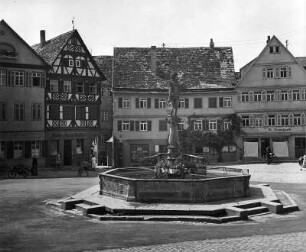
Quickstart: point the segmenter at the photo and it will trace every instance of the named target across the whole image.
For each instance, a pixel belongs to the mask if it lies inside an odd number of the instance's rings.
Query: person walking
[[[31,172],[33,176],[37,176],[38,174],[38,160],[36,156],[37,155],[33,155],[32,160],[32,167]]]
[[[266,158],[267,164],[270,164],[272,161],[272,155],[273,155],[271,151],[270,146],[267,146],[266,149]]]

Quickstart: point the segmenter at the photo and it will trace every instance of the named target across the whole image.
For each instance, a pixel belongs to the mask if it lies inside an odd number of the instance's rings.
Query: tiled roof
[[[112,64],[113,56],[93,56],[93,57],[99,68],[104,74],[109,82],[111,83],[112,81]]]
[[[58,54],[59,54],[63,47],[67,42],[69,38],[70,38],[74,31],[70,31],[68,32],[60,35],[56,37],[46,41],[46,43],[42,45],[43,44],[37,44],[32,46],[33,49],[42,57],[43,57],[46,62],[50,65],[52,65]]]
[[[299,63],[301,65],[304,67],[306,66],[306,57],[295,57],[295,58]]]
[[[216,47],[212,48],[208,47],[186,48],[157,48],[114,48],[114,87],[145,88],[161,88],[165,82],[155,75],[154,66],[159,67],[166,63],[169,64],[171,71],[180,72],[184,73],[182,81],[187,88],[205,88],[204,83],[211,83],[231,87],[231,83],[235,81],[233,54],[231,47]]]

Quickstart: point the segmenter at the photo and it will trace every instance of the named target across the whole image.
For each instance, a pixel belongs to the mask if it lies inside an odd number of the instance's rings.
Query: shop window
[[[141,162],[143,158],[149,156],[149,145],[136,145],[132,144],[131,147],[131,162]]]
[[[15,141],[14,144],[14,159],[17,159],[22,158],[23,150],[23,142],[19,141]]]
[[[76,139],[76,154],[83,154],[84,139]]]
[[[31,156],[34,157],[34,156],[36,157],[40,157],[41,155],[41,141],[31,141]]]
[[[49,151],[50,155],[54,156],[58,154],[59,154],[59,140],[50,140],[49,143],[50,153]]]

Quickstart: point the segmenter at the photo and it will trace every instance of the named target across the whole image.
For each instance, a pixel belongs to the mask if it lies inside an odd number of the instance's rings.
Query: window
[[[267,91],[267,101],[274,101],[274,91]]]
[[[39,157],[41,152],[41,141],[31,141],[31,156]]]
[[[42,74],[40,73],[35,73],[35,72],[31,74],[32,76],[32,85],[38,87],[42,86],[41,85],[42,79]]]
[[[2,102],[0,102],[0,121],[2,121],[6,120],[6,104]]]
[[[102,114],[102,121],[109,121],[109,112],[105,111],[103,111]]]
[[[217,108],[217,98],[215,97],[211,97],[209,98],[208,99],[208,107],[211,108]]]
[[[89,93],[92,94],[96,94],[97,92],[97,87],[96,83],[90,83],[89,86]]]
[[[242,126],[245,127],[249,127],[250,125],[250,120],[248,115],[244,115],[246,116],[242,116],[241,121],[242,119]]]
[[[244,102],[248,102],[249,101],[249,97],[248,92],[242,92],[241,97],[241,101]]]
[[[77,60],[75,61],[76,67],[80,67],[81,65],[81,64],[80,60]]]
[[[122,131],[130,131],[130,122],[128,121],[123,121],[122,124]]]
[[[76,139],[76,154],[82,154],[83,152],[84,140],[82,139]]]
[[[67,120],[74,120],[75,116],[75,107],[73,106],[69,106],[69,105],[67,106],[62,106],[63,108],[63,115],[62,119]]]
[[[276,124],[276,116],[274,115],[268,115],[268,125],[271,126],[275,126]]]
[[[301,115],[299,114],[294,114],[293,121],[294,126],[300,126],[301,124]]]
[[[14,144],[14,159],[22,158],[23,148],[23,142],[19,141],[15,141]]]
[[[81,106],[77,106],[76,109],[76,119],[79,120],[85,120],[86,118],[86,112],[85,107]]]
[[[50,80],[50,92],[58,92],[58,80]]]
[[[24,86],[24,72],[17,71],[13,71],[13,82],[15,86]]]
[[[262,115],[256,115],[255,118],[255,127],[263,127],[263,119]]]
[[[254,102],[261,102],[261,96],[262,98],[261,93],[261,92],[254,92]]]
[[[277,45],[273,45],[272,47],[271,45],[269,49],[270,53],[279,53],[280,51],[279,50],[279,46]]]
[[[64,81],[63,86],[63,91],[66,93],[71,93],[71,81]]]
[[[148,131],[148,125],[147,121],[140,121],[140,131]]]
[[[137,145],[131,144],[131,153],[130,158],[131,156],[131,162],[137,162],[142,161],[143,158],[149,155],[149,145]]]
[[[139,103],[139,107],[142,108],[147,108],[147,99],[145,98],[140,98]]]
[[[209,120],[209,130],[213,130],[211,131],[217,130],[217,120],[215,119],[213,120]]]
[[[0,159],[4,159],[5,155],[5,142],[0,142]]]
[[[24,121],[25,117],[24,116],[25,111],[24,110],[24,103],[15,103],[14,106],[14,120],[19,121]]]
[[[284,126],[288,126],[289,124],[289,116],[287,115],[281,115],[281,125]]]
[[[197,131],[202,130],[202,121],[200,120],[198,120],[194,122],[194,130]]]
[[[300,98],[300,91],[298,90],[293,90],[293,100],[299,100]]]
[[[288,92],[286,91],[281,91],[281,100],[283,101],[287,101],[288,99]]]
[[[178,130],[180,131],[184,130],[184,124],[185,126],[184,122],[180,122],[179,124],[178,122]]]
[[[68,63],[69,67],[73,67],[74,65],[74,63],[73,59],[69,58]]]
[[[77,85],[77,93],[84,93],[84,83],[78,82]]]
[[[224,120],[223,124],[224,130],[230,130],[231,128],[231,121],[229,120]]]
[[[267,74],[266,78],[271,79],[274,77],[274,72],[273,68],[267,68],[266,72]]]
[[[185,99],[184,98],[180,98],[179,101],[179,108],[185,108]]]
[[[202,98],[194,98],[194,108],[202,108]]]
[[[159,131],[167,131],[167,121],[165,120],[159,120]]]
[[[41,114],[42,108],[41,104],[37,103],[33,103],[35,104],[32,104],[32,120],[40,120],[42,119],[42,115]]]
[[[0,69],[0,86],[3,86],[7,85],[7,79],[6,70],[4,69]]]
[[[128,98],[123,98],[122,101],[122,107],[125,108],[130,108],[130,99]]]
[[[232,101],[231,97],[224,97],[223,102],[223,106],[226,107],[232,107]]]
[[[162,109],[166,108],[166,100],[162,99],[159,99],[158,102],[158,106],[161,110]]]

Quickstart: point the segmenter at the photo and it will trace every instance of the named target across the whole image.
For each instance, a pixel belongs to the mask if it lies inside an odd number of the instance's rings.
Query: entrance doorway
[[[261,157],[264,158],[266,157],[266,150],[267,146],[270,146],[270,139],[268,138],[261,138],[261,147],[260,145],[261,149]]]
[[[66,166],[72,165],[72,141],[70,140],[64,140],[64,165],[68,165]]]
[[[295,140],[295,158],[298,158],[304,155],[305,154],[306,144],[306,138],[300,138],[296,137]]]

